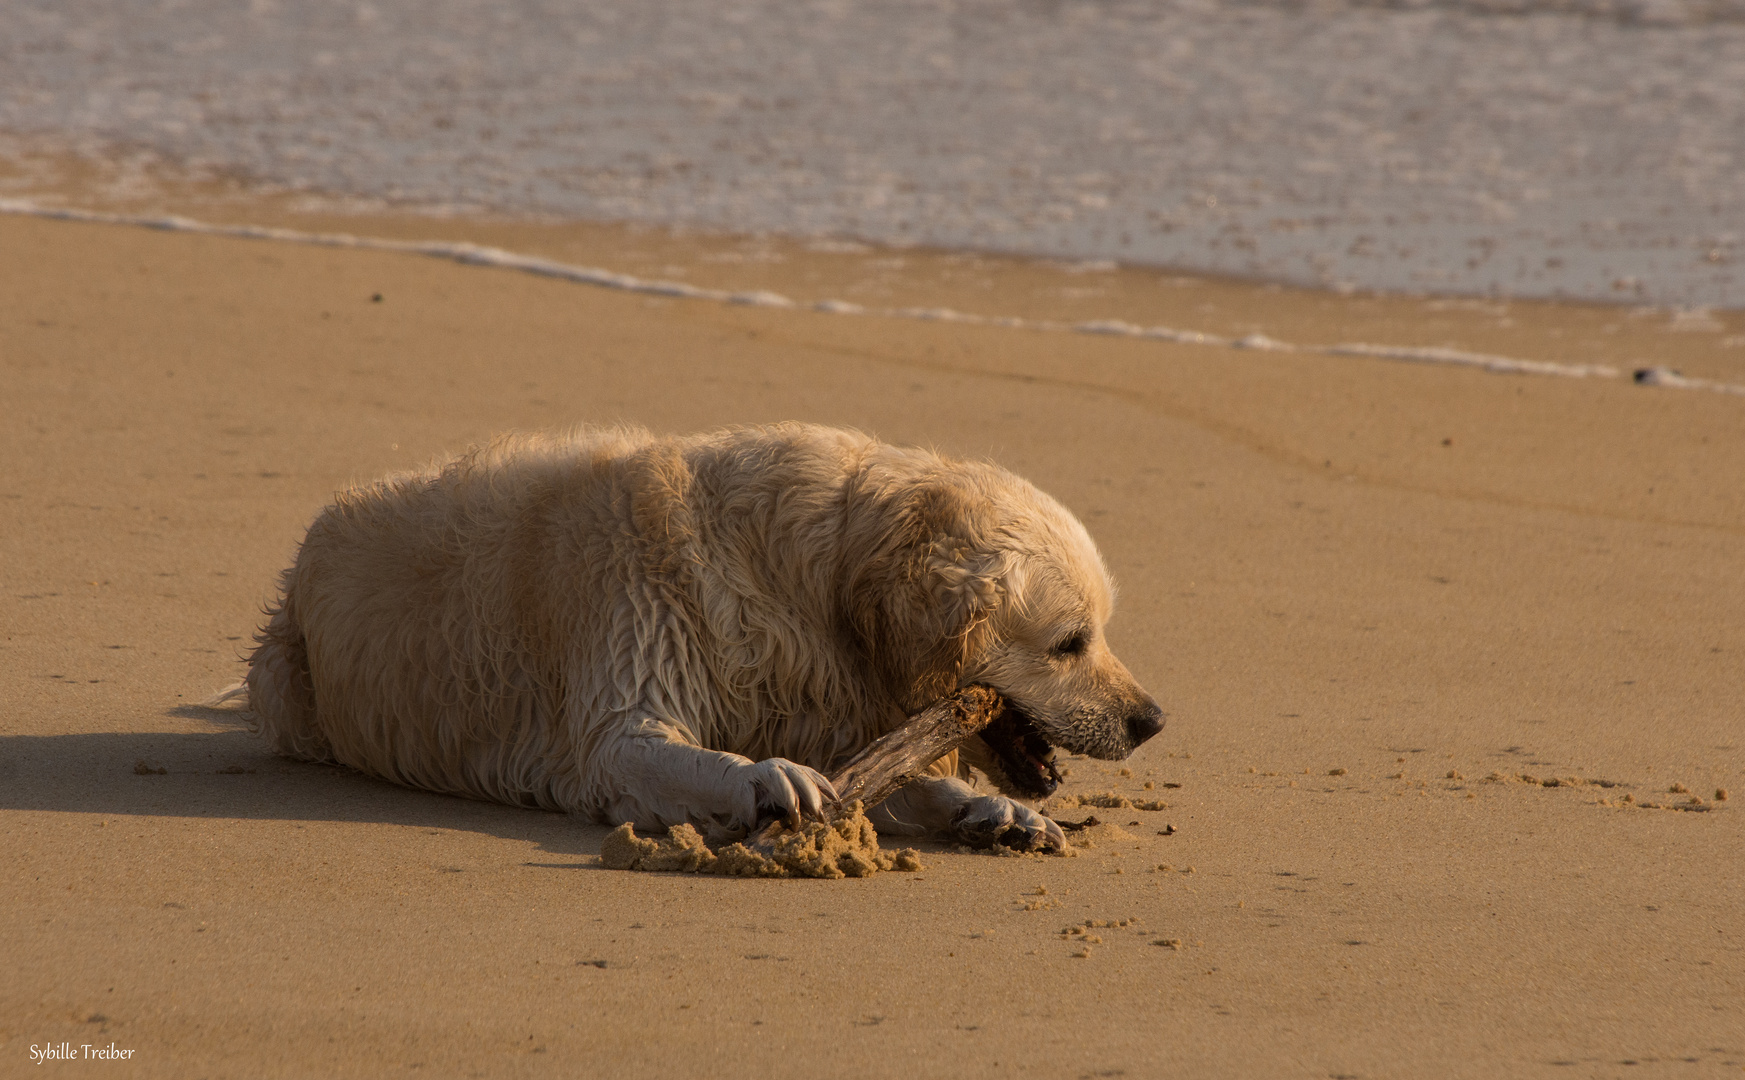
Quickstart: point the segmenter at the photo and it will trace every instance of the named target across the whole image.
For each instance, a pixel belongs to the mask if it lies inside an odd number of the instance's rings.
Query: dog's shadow
[[[403,788],[346,768],[309,764],[276,757],[227,710],[178,705],[168,715],[208,722],[211,731],[175,733],[111,733],[0,736],[0,810],[34,810],[128,816],[376,823],[477,832],[536,845],[539,850],[558,856],[596,855],[609,829],[567,814],[507,806]],[[599,864],[590,859],[580,862],[528,862],[553,869],[592,868]]]

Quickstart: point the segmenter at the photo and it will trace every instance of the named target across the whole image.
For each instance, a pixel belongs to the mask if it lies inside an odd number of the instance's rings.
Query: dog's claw
[[[836,792],[828,780],[815,770],[783,758],[771,758],[747,766],[750,813],[740,815],[757,827],[774,818],[785,818],[790,827],[797,827],[803,819],[824,820],[826,800],[836,801]]]
[[[999,845],[1021,851],[1060,851],[1066,847],[1065,833],[1057,823],[1032,809],[1003,796],[985,796],[976,798],[962,808],[952,820],[951,831],[954,838],[967,846],[982,848]]]
[[[1055,851],[1063,851],[1066,847],[1066,839],[1064,831],[1056,821],[1043,815],[1042,819],[1045,824],[1046,841],[1045,845],[1048,850]]]

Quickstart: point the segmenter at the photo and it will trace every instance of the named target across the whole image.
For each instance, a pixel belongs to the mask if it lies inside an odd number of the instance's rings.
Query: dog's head
[[[918,473],[903,468],[872,487],[859,526],[881,532],[878,543],[846,545],[859,552],[857,565],[845,568],[851,626],[898,704],[910,714],[964,685],[985,684],[1001,692],[1007,712],[959,751],[1007,794],[1031,799],[1050,795],[1059,783],[1054,748],[1110,760],[1123,758],[1163,728],[1163,713],[1108,647],[1102,632],[1113,608],[1113,586],[1087,531],[1067,510],[1028,483],[992,466],[944,463],[926,454],[934,466]]]

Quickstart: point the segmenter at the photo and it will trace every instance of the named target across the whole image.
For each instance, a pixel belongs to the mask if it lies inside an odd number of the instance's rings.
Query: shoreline
[[[1356,341],[1309,343],[1280,340],[1258,331],[1234,337],[1171,326],[1140,325],[1115,317],[1075,321],[968,312],[949,307],[874,307],[831,297],[800,300],[766,289],[735,290],[625,274],[605,267],[577,265],[470,241],[389,239],[346,232],[319,232],[269,225],[212,222],[175,214],[124,214],[0,197],[0,213],[96,224],[146,228],[254,240],[418,255],[454,261],[463,265],[512,270],[579,284],[670,298],[785,309],[804,308],[825,314],[945,322],[1017,330],[1104,335],[1202,346],[1290,353],[1296,352],[1476,368],[1495,374],[1630,380],[1642,386],[1745,396],[1745,384],[1692,375],[1645,358],[1633,369],[1606,363],[1572,363],[1484,353],[1445,345],[1403,345]],[[1745,349],[1745,334],[1730,333],[1734,322],[1745,329],[1745,313],[1670,310],[1669,332],[1700,330],[1721,334],[1720,347]],[[1053,269],[1063,265],[1052,261],[912,250],[905,257],[948,262],[991,259]],[[1162,272],[1173,281],[1265,292],[1281,292],[1283,285],[1226,281]],[[1151,276],[1152,269],[1111,264],[1106,267],[1065,264],[1065,273]],[[1432,304],[1458,302],[1452,297],[1371,295],[1356,301]],[[1494,306],[1529,303],[1536,308],[1606,309],[1606,305],[1494,300]],[[505,226],[465,222],[462,232],[489,234]],[[559,222],[550,228],[624,229],[620,226]],[[820,243],[777,238],[776,243],[818,251]],[[420,214],[398,214],[389,219],[435,220]],[[868,248],[888,260],[893,249]],[[1741,352],[1737,369],[1745,373],[1745,351]],[[1636,307],[1631,316],[1656,309]],[[1292,290],[1313,297],[1315,290]]]
[[[671,298],[784,309],[805,308],[825,314],[921,320],[1043,332],[1092,334],[1215,347],[1359,357],[1478,368],[1493,374],[1614,379],[1630,377],[1639,385],[1706,391],[1745,396],[1745,385],[1685,376],[1680,371],[1658,366],[1638,368],[1632,373],[1604,364],[1573,364],[1482,354],[1449,347],[1401,346],[1359,342],[1308,344],[1281,341],[1257,332],[1234,338],[1174,327],[1137,325],[1118,319],[1092,319],[1073,323],[1008,315],[973,314],[946,307],[876,308],[832,298],[800,301],[766,290],[736,291],[692,285],[678,281],[641,278],[600,267],[569,264],[469,242],[388,240],[348,233],[318,233],[269,226],[217,224],[177,215],[126,215],[72,208],[46,207],[22,200],[0,198],[0,213],[96,224],[138,227],[262,241],[418,255],[449,260],[465,265],[512,270],[579,284]],[[1116,266],[1110,272],[1144,273],[1140,268]]]
[[[149,152],[141,162],[14,148],[14,157],[0,161],[0,211],[115,219],[122,224],[266,234],[261,239],[380,247],[558,276],[598,286],[640,289],[663,295],[814,308],[831,313],[954,321],[1243,347],[1356,355],[1407,362],[1472,366],[1499,372],[1632,379],[1650,388],[1745,393],[1745,309],[1458,294],[1343,291],[1109,261],[1087,261],[774,234],[741,234],[657,225],[516,217],[483,210],[447,210],[279,188],[224,174],[175,172]],[[1006,310],[985,301],[995,295],[1021,299]]]

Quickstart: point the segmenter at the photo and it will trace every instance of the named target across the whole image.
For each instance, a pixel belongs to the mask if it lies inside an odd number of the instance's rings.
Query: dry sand
[[[1745,1062],[1745,759],[1740,733],[1745,687],[1745,398],[1581,380],[660,299],[420,258],[0,216],[0,853],[0,1075],[281,1076],[1493,1076],[1737,1075]],[[1166,732],[1121,765],[1072,760],[1066,791],[1164,806],[1095,810],[1112,828],[1075,859],[1003,859],[930,848],[925,872],[826,882],[618,873],[598,867],[605,826],[400,789],[344,771],[279,761],[199,700],[227,681],[301,529],[336,488],[509,429],[624,419],[674,431],[785,417],[861,426],[889,439],[995,458],[1057,495],[1088,522],[1123,587],[1112,642],[1171,714]],[[1670,366],[1745,382],[1745,319],[1568,306],[1364,298],[909,252],[809,252],[801,245],[577,227],[350,218],[348,232],[475,239],[619,269],[815,297],[829,293],[1038,317],[1109,317],[1305,340],[1447,345],[1542,359]],[[31,1047],[64,1042],[134,1050],[128,1061],[32,1065]],[[330,228],[282,207],[235,204],[212,212]]]

